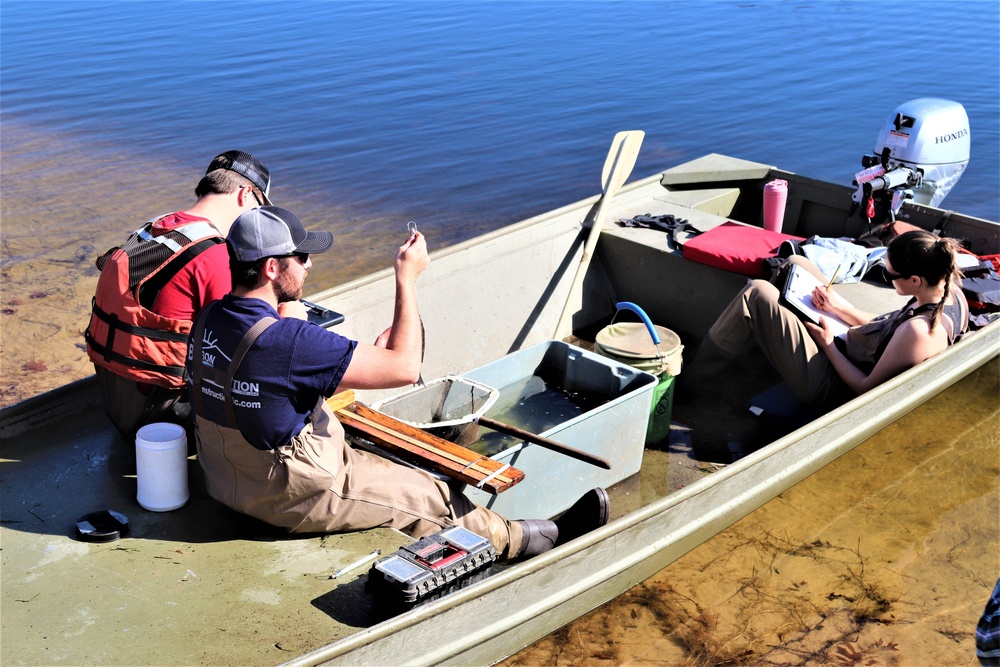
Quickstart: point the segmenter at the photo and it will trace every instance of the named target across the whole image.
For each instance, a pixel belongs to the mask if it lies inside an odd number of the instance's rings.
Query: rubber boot
[[[523,536],[520,551],[516,554],[515,559],[520,560],[533,557],[552,549],[556,546],[559,530],[555,522],[546,520],[522,520],[517,522],[522,526]]]
[[[610,511],[610,502],[606,491],[602,488],[595,488],[585,494],[561,516],[555,522],[558,529],[557,546],[564,544],[597,528],[604,525],[608,522]]]
[[[555,521],[541,520],[526,520],[518,521],[522,528],[523,536],[521,548],[515,558],[519,560],[533,557],[572,540],[594,529],[606,524],[609,518],[610,503],[606,491],[602,488],[595,488],[585,494]]]

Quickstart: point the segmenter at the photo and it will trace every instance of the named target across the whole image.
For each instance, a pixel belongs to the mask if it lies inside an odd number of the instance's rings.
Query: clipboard
[[[305,306],[307,311],[308,321],[327,329],[345,321],[345,316],[339,312],[333,311],[308,301],[304,299],[300,299],[301,303]]]
[[[817,309],[813,304],[812,293],[815,288],[824,286],[824,284],[808,271],[797,265],[793,264],[790,268],[782,293],[782,297],[785,303],[802,317],[818,325],[820,317],[826,319],[829,329],[838,337],[843,338],[850,326],[834,314]]]

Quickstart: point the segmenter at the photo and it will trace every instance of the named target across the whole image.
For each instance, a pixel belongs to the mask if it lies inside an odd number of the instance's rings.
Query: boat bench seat
[[[610,222],[641,215],[661,216],[669,214],[688,221],[692,227],[703,232],[732,219],[707,209],[723,210],[732,190],[726,188],[683,192],[659,193],[651,200],[647,189],[617,196],[607,222],[603,227],[597,250],[618,301],[632,301],[644,309],[653,321],[682,335],[701,337],[731,300],[747,283],[746,276],[693,262],[684,258],[680,248],[674,249],[668,242],[668,232],[655,228],[622,227]],[[903,305],[906,299],[897,295],[891,287],[880,282],[864,281],[860,283],[838,285],[837,289],[851,303],[865,311],[877,313],[889,312]],[[681,233],[677,240],[683,245],[686,236]],[[693,202],[705,208],[690,208]]]
[[[721,188],[690,190],[665,191],[653,198],[659,202],[679,205],[684,207],[718,216],[725,216],[730,214],[736,205],[741,193],[740,189],[735,187]]]

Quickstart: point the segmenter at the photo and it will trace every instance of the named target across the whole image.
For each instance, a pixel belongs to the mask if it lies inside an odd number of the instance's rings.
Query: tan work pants
[[[725,353],[735,359],[745,357],[755,344],[802,401],[815,405],[848,399],[846,387],[824,352],[819,348],[798,316],[780,302],[780,293],[777,287],[764,280],[752,280],[727,307],[709,330],[708,335],[713,343]],[[810,262],[800,260],[796,262],[816,272]]]
[[[403,466],[367,452],[356,450],[346,444],[343,428],[326,404],[321,400],[311,422],[287,445],[269,451],[259,450],[248,443],[237,429],[231,429],[196,416],[198,458],[205,472],[210,495],[231,508],[292,532],[344,532],[389,526],[418,539],[455,524],[490,539],[502,559],[516,556],[522,544],[522,526],[476,504],[441,481],[423,471]]]

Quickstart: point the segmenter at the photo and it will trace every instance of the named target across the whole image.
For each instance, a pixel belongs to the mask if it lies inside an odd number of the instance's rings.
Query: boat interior
[[[287,536],[229,510],[209,497],[190,442],[189,500],[182,508],[167,512],[147,512],[136,503],[136,449],[117,435],[102,411],[92,377],[2,411],[2,602],[5,664],[274,664],[291,661],[384,621],[365,586],[367,564],[335,580],[330,575],[378,549],[387,554],[412,541],[394,530],[378,529],[349,534]],[[623,301],[639,304],[653,322],[678,333],[688,362],[714,319],[745,284],[748,277],[689,261],[664,230],[618,226],[614,221],[639,215],[674,216],[703,231],[730,220],[760,227],[764,184],[778,177],[790,183],[783,232],[800,236],[855,237],[865,232],[865,221],[849,214],[850,190],[760,164],[718,155],[710,155],[624,186],[614,199],[573,316],[572,331],[555,331],[599,198],[594,197],[435,253],[417,288],[426,332],[425,379],[460,375],[537,344],[557,339],[591,351],[597,333],[610,323],[632,317],[615,306]],[[669,438],[645,446],[640,471],[611,485],[613,519],[619,519],[694,483],[795,430],[814,417],[792,403],[787,411],[748,412],[748,401],[781,384],[765,365],[752,364],[734,374],[730,434],[710,456],[697,457],[688,416],[700,411],[720,415],[722,406],[691,405],[683,396],[683,369],[675,386]],[[390,269],[311,295],[309,300],[347,316],[335,329],[349,337],[373,341],[391,319],[393,280]],[[902,211],[907,222],[964,239],[974,253],[1000,247],[996,224],[928,207],[908,204]],[[108,508],[128,516],[128,532],[118,540],[98,545],[74,539],[74,528],[81,515]],[[843,295],[860,307],[883,313],[899,306],[899,297],[882,281],[841,285]],[[585,491],[593,477],[576,477],[568,462],[563,480],[571,494]],[[394,392],[357,392],[366,405],[392,396]],[[526,481],[539,472],[525,462]]]

